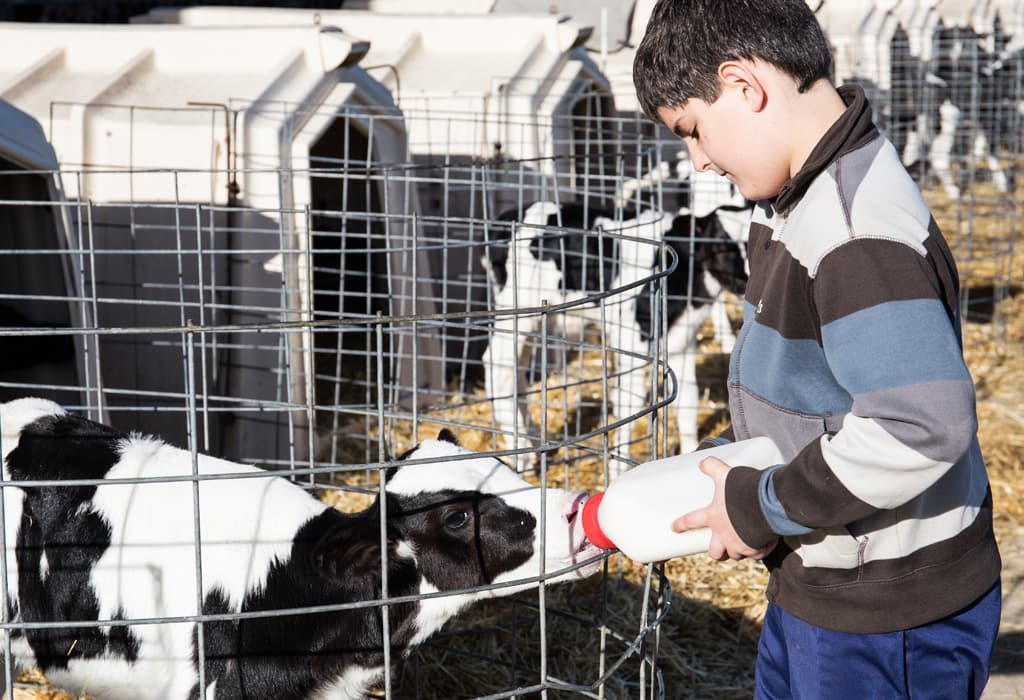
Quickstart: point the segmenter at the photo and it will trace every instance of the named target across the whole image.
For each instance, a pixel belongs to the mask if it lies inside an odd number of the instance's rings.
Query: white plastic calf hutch
[[[339,375],[352,370],[368,381],[378,368],[343,362],[347,351],[386,342],[402,360],[384,369],[395,403],[435,390],[441,382],[439,352],[429,327],[418,328],[415,363],[408,351],[411,330],[395,325],[379,340],[363,329],[314,354],[315,333],[248,325],[375,316],[378,312],[399,317],[433,312],[431,293],[417,289],[413,271],[427,269],[426,259],[412,244],[407,212],[416,210],[416,194],[404,180],[389,181],[384,164],[404,162],[407,146],[404,122],[387,90],[358,66],[369,45],[332,27],[230,29],[147,26],[0,24],[0,96],[37,118],[53,144],[73,206],[73,227],[90,253],[84,282],[101,328],[170,328],[167,333],[106,335],[100,340],[101,405],[131,414],[118,423],[184,442],[191,381],[197,381],[208,418],[200,427],[200,447],[232,458],[294,462],[311,456],[313,405],[336,403]],[[196,334],[195,370],[189,370],[183,326],[223,327],[224,331]],[[358,291],[361,303],[348,302],[343,290]],[[376,237],[385,229],[390,241],[386,250]],[[368,217],[394,211],[394,220]]]
[[[271,8],[199,7],[179,9],[157,9],[133,20],[137,22],[175,22],[189,26],[302,25],[328,24],[369,40],[371,47],[363,65],[393,92],[409,123],[410,152],[418,162],[442,162],[455,159],[535,160],[537,172],[527,173],[527,184],[536,190],[553,186],[540,177],[557,175],[567,198],[584,188],[585,155],[603,147],[602,119],[615,116],[608,81],[584,46],[594,30],[573,20],[552,15],[428,14],[388,14],[350,10],[324,11]],[[426,211],[440,211],[437,195],[424,201]],[[596,168],[588,174],[593,188],[599,180]]]
[[[75,258],[65,253],[70,247],[63,203],[64,198],[55,155],[37,120],[0,99],[0,358],[0,402],[11,400],[30,390],[34,395],[75,404],[87,399],[81,387],[88,385],[95,369],[89,362],[90,352],[81,336],[59,334],[57,330],[80,326],[88,322],[92,311],[68,292],[81,271]],[[34,206],[18,206],[24,200],[34,201]]]
[[[624,175],[636,170],[636,145],[639,139],[616,118],[608,83],[584,45],[592,36],[592,28],[551,14],[389,14],[348,10],[330,11],[271,8],[198,7],[178,9],[157,9],[135,19],[136,23],[174,22],[189,26],[334,25],[371,43],[362,65],[394,93],[408,126],[410,177],[416,181],[423,215],[437,218],[420,224],[423,236],[452,244],[432,247],[428,259],[438,281],[441,310],[485,311],[487,307],[486,275],[474,250],[488,234],[485,227],[459,225],[458,220],[489,218],[541,198],[611,204]],[[456,363],[481,357],[486,331],[469,320],[464,333],[451,332],[444,353]],[[449,363],[449,374],[463,371]]]

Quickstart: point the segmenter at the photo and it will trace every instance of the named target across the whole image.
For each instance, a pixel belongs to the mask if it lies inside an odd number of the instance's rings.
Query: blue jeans
[[[756,667],[756,699],[761,700],[852,700],[883,699],[960,700],[979,697],[988,679],[991,658],[998,630],[1001,608],[1001,585],[998,581],[989,591],[968,607],[953,615],[929,624],[903,631],[879,634],[856,634],[831,631],[801,621],[774,605],[769,605],[760,639]]]

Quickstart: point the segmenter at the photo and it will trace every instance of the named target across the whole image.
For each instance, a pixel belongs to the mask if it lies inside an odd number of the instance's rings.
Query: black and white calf
[[[513,246],[508,239],[490,248],[485,264],[495,289],[495,310],[551,305],[593,297],[596,292],[626,288],[649,276],[661,262],[658,246],[642,243],[642,239],[669,244],[679,261],[667,281],[668,312],[666,338],[669,364],[680,384],[675,405],[683,451],[696,448],[698,391],[695,370],[697,335],[723,289],[742,296],[747,278],[746,263],[737,228],[744,228],[743,213],[731,218],[717,211],[702,217],[653,211],[622,213],[574,204],[557,204],[541,201],[522,211],[505,212],[500,219],[519,222]],[[606,307],[603,320],[598,302],[582,304],[573,315],[604,325],[609,344],[618,351],[611,400],[618,418],[637,414],[649,401],[643,369],[652,337],[651,301],[655,285],[637,285],[623,303]],[[523,336],[536,333],[541,318],[498,314],[483,358],[487,395],[491,398],[496,425],[509,437],[515,449],[529,448],[528,423],[516,403],[517,389],[522,383],[522,364],[517,361]],[[616,454],[628,456],[629,430],[619,429],[616,438]],[[529,462],[530,454],[524,453],[521,465]]]
[[[751,209],[750,205],[733,183],[711,170],[695,170],[685,148],[677,152],[673,166],[666,160],[661,161],[657,168],[637,178],[624,181],[616,194],[615,205],[623,209],[648,207],[655,208],[661,199],[672,200],[678,214],[691,214],[701,218],[716,212],[722,220],[728,233],[740,244],[740,252],[744,255]],[[724,295],[720,294],[713,300],[710,313],[716,339],[724,353],[732,353],[736,340],[728,315]]]
[[[975,162],[984,162],[995,190],[1002,193],[1009,191],[1013,173],[1005,172],[999,155],[1019,152],[1024,115],[1024,89],[1021,84],[1024,73],[1024,46],[1019,38],[1012,40],[1003,33],[997,20],[990,37],[983,36],[970,26],[940,26],[933,38],[933,53],[922,94],[927,94],[926,104],[934,105],[934,112],[921,115],[904,148],[903,161],[910,168],[925,154],[931,172],[936,176],[949,198],[958,199],[962,190],[955,176],[954,159],[960,159],[971,165],[961,170],[971,171]]]
[[[584,539],[575,514],[586,495],[548,489],[542,512],[541,493],[498,460],[463,450],[448,431],[413,448],[387,481],[386,496],[361,513],[346,514],[329,507],[289,480],[255,468],[200,455],[197,462],[200,475],[241,477],[198,481],[199,529],[194,523],[193,455],[154,438],[124,433],[67,413],[53,402],[24,398],[0,406],[5,474],[15,485],[4,486],[8,584],[6,620],[15,624],[11,642],[19,666],[39,666],[54,683],[106,699],[356,699],[381,678],[384,665],[381,609],[373,605],[300,614],[293,610],[380,600],[382,587],[381,540],[386,540],[388,598],[455,591],[450,595],[401,602],[388,606],[390,642],[395,657],[417,645],[469,603],[481,598],[507,594],[537,584],[524,580],[586,562],[547,581],[563,580],[595,572],[600,553]],[[221,616],[202,625],[204,686],[200,689],[197,624],[181,619],[198,614]],[[103,480],[97,486],[62,484],[16,487],[19,481]],[[99,626],[18,627],[19,623],[101,621]],[[540,561],[540,520],[546,519],[545,560]],[[469,593],[462,589],[517,581],[515,585]],[[169,619],[157,624],[125,625],[124,621]],[[386,537],[380,531],[382,502],[386,504]],[[196,540],[201,544],[201,573],[197,569]],[[153,482],[125,482],[142,478],[164,478]]]

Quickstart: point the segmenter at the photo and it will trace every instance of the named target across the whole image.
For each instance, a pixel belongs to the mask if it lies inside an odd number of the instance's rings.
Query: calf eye
[[[445,518],[445,526],[451,529],[459,529],[466,525],[469,520],[469,514],[465,511],[456,511],[448,514]]]

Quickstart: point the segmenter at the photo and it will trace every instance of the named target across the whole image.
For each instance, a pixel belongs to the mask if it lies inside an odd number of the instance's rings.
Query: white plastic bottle
[[[714,481],[698,469],[700,461],[713,455],[731,466],[745,466],[763,469],[784,462],[775,442],[766,437],[757,437],[642,464],[622,474],[611,483],[605,492],[594,495],[583,506],[581,517],[586,537],[591,543],[606,549],[616,548],[634,561],[646,563],[707,551],[711,537],[711,530],[706,528],[679,533],[672,530],[671,523],[682,515],[710,504],[714,494]]]

